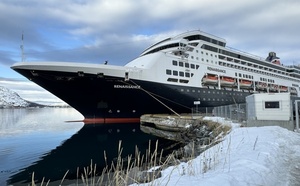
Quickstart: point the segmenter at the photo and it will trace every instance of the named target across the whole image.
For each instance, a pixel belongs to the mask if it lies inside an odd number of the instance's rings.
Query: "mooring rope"
[[[179,117],[181,117],[181,115],[176,112],[171,108],[165,104],[153,95],[154,94],[144,89],[139,85],[133,81],[131,79],[130,82],[131,82],[135,85],[140,87],[140,89],[146,93],[154,99],[164,106],[172,112]],[[124,83],[126,83],[125,81]]]

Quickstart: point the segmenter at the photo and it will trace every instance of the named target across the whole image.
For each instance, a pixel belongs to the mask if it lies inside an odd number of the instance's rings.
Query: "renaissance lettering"
[[[140,86],[138,85],[114,85],[114,88],[118,88],[129,89],[140,89]]]
[[[226,73],[226,70],[219,69],[217,68],[207,67],[208,70],[213,71],[224,73]]]

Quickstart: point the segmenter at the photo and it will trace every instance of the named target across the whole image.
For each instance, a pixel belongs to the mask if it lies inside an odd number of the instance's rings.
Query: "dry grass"
[[[163,151],[158,152],[158,142],[156,140],[155,149],[151,149],[151,141],[149,141],[149,145],[145,154],[142,154],[136,146],[135,155],[130,155],[125,158],[122,158],[122,143],[120,140],[118,148],[118,155],[116,163],[108,164],[105,150],[104,152],[104,160],[106,164],[99,176],[97,172],[97,167],[92,160],[89,166],[85,167],[81,170],[77,167],[77,180],[74,180],[72,184],[78,186],[112,185],[123,186],[135,183],[139,184],[153,181],[161,176],[161,170],[173,165],[177,165],[181,162],[178,159],[178,151],[176,151],[163,158]],[[221,141],[224,136],[230,132],[231,127],[226,125],[222,125],[216,122],[204,120],[200,120],[199,126],[205,126],[206,130],[210,131],[210,140],[207,142],[202,144],[202,151]],[[193,141],[191,145],[192,152],[187,156],[183,157],[182,160],[189,162],[188,167],[182,170],[183,174],[196,175],[198,167],[193,167],[192,160],[201,153],[195,151],[197,144]],[[211,156],[202,162],[201,172],[204,173],[212,167],[216,162],[211,162],[217,160],[218,153],[216,152],[214,156],[206,155]],[[68,172],[67,171],[58,185],[63,185]],[[44,177],[42,181],[39,185],[43,186],[44,184],[48,186],[51,180],[48,180],[45,184]],[[33,172],[31,185],[36,186]],[[160,185],[156,182],[152,182],[153,185]]]

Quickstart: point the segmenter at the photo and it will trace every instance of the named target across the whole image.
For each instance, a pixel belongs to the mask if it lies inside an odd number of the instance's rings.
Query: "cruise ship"
[[[270,52],[265,59],[226,46],[226,40],[198,30],[183,33],[179,35],[165,39],[147,48],[136,58],[124,66],[118,66],[106,64],[95,64],[64,62],[21,62],[14,64],[11,68],[47,90],[61,99],[77,110],[87,119],[135,119],[144,114],[165,113],[191,113],[191,108],[209,108],[224,105],[245,103],[245,97],[254,93],[265,93],[288,92],[295,97],[299,97],[300,73],[300,67],[295,65],[287,66],[282,65],[275,52]]]

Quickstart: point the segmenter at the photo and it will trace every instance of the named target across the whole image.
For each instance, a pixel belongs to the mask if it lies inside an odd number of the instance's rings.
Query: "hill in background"
[[[40,105],[42,104],[35,103],[28,101],[27,101],[22,98],[15,92],[8,89],[4,87],[0,86],[0,108],[17,108],[34,107],[43,107],[46,105]]]

